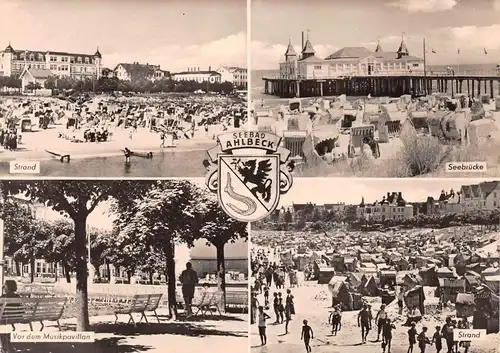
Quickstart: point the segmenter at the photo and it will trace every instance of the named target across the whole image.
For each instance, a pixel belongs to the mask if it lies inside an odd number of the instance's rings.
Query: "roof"
[[[10,43],[9,41],[9,43],[5,50],[4,49],[4,53],[13,53],[15,52],[13,48]]]
[[[330,290],[333,298],[337,297],[341,290],[345,285],[343,281],[339,280],[338,280],[333,283],[330,280],[329,287]]]
[[[488,197],[497,187],[499,183],[498,181],[493,181],[491,182],[483,182],[479,184],[480,187],[484,198]]]
[[[456,302],[457,304],[474,305],[475,301],[474,300],[474,295],[472,294],[462,293],[458,293],[456,298]]]
[[[38,79],[45,79],[53,75],[52,71],[48,70],[49,69],[37,68],[26,68],[21,75],[21,76],[26,72],[28,72],[33,78]]]
[[[364,47],[345,47],[330,55],[325,59],[327,60],[345,58],[356,58],[369,56],[374,54],[373,52]]]
[[[102,58],[102,56],[99,50],[99,49],[98,47],[94,55],[94,56],[98,58]]]
[[[473,197],[478,198],[480,197],[480,186],[478,184],[474,184],[470,186],[472,187],[471,188],[473,193]]]
[[[291,43],[291,40],[289,40],[289,43],[287,49],[285,53],[285,56],[295,56],[297,55]]]
[[[214,75],[221,76],[221,74],[215,71],[210,71],[206,70],[208,71],[184,71],[172,74],[175,75],[190,75],[195,74]]]
[[[322,61],[322,60],[313,55],[308,57],[298,60],[300,61],[303,62],[318,62]]]
[[[402,39],[399,47],[397,53],[400,54],[404,54],[409,55],[409,52],[407,47],[404,41],[404,39]]]
[[[381,45],[380,47],[380,42],[377,42],[377,48],[376,46],[375,52],[381,52],[383,51]]]
[[[312,45],[308,38],[302,50],[302,54],[315,54],[315,51]]]

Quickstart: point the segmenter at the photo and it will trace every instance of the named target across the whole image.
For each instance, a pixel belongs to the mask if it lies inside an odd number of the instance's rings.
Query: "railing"
[[[395,77],[399,76],[420,77],[425,76],[424,72],[396,71],[379,72],[381,71],[369,73],[365,72],[345,73],[334,75],[284,75],[264,76],[262,80],[277,80],[281,79],[288,80],[316,80],[337,79],[341,79],[355,77]],[[458,77],[462,76],[475,77],[498,77],[500,80],[500,71],[496,70],[486,70],[482,71],[474,70],[467,70],[451,72],[447,71],[432,71],[428,70],[426,75],[430,77]]]

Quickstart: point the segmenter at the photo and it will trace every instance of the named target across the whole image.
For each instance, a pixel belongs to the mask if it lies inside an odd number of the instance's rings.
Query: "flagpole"
[[[426,90],[428,90],[427,79],[426,81],[427,73],[426,55],[426,45],[425,38],[423,38],[423,50],[424,68],[424,74],[425,90],[425,94],[427,95],[430,93]]]
[[[460,70],[460,49],[458,49],[457,54],[457,74],[459,74]]]

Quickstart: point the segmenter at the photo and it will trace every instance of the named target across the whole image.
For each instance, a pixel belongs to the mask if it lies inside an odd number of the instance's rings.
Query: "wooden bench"
[[[241,308],[243,312],[248,312],[248,293],[247,291],[244,291],[240,292],[227,292],[226,295],[226,306],[231,307]]]
[[[15,324],[28,324],[32,332],[33,330],[32,322],[40,322],[42,331],[44,327],[44,321],[55,321],[57,324],[60,331],[61,329],[60,323],[59,321],[62,316],[67,299],[65,298],[0,298],[0,325],[11,325],[15,332]]]
[[[192,307],[196,307],[197,309],[195,316],[201,312],[202,315],[206,315],[214,307],[220,316],[222,315],[219,308],[221,300],[222,293],[218,292],[207,292],[202,294],[202,296],[198,299],[193,300]]]
[[[160,321],[156,311],[161,300],[162,294],[139,294],[133,296],[131,300],[122,308],[115,311],[115,325],[118,320],[118,314],[124,314],[129,315],[129,320],[127,323],[128,325],[131,321],[136,327],[137,325],[132,315],[134,313],[140,313],[141,315],[140,320],[137,322],[140,323],[144,317],[145,323],[148,323],[147,318],[145,312],[153,312],[159,323]]]

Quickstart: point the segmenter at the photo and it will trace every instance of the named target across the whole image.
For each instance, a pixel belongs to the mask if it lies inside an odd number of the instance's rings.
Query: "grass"
[[[498,176],[500,172],[500,142],[492,139],[484,141],[479,145],[446,144],[434,137],[413,135],[405,138],[401,148],[392,159],[374,159],[365,152],[355,158],[339,160],[332,165],[324,163],[318,163],[314,166],[300,169],[295,173],[299,177],[325,177],[329,176],[346,177],[394,177],[403,178],[424,176],[429,177],[443,177],[446,173],[446,177],[471,177],[471,172],[449,174],[445,172],[445,162],[487,162],[487,171],[476,176]]]

